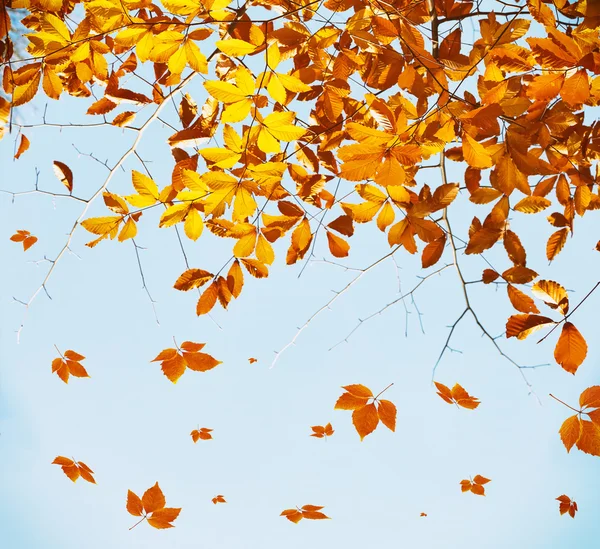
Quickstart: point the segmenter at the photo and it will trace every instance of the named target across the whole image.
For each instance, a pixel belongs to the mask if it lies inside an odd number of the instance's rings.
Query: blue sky
[[[526,373],[540,402],[531,395],[515,367],[503,360],[469,319],[461,323],[451,346],[460,351],[444,356],[435,378],[448,386],[458,382],[483,402],[476,411],[458,410],[437,397],[431,383],[432,369],[451,325],[464,308],[457,277],[452,267],[423,284],[414,297],[426,332],[422,334],[416,308],[407,300],[408,318],[401,303],[367,323],[345,343],[328,352],[363,318],[398,297],[398,272],[404,292],[418,283],[419,259],[398,253],[399,271],[389,259],[367,275],[308,327],[271,370],[274,352],[291,340],[298,327],[356,274],[334,265],[312,260],[299,278],[301,266],[285,267],[283,246],[276,247],[278,258],[266,282],[247,278],[244,291],[226,312],[216,308],[212,319],[195,316],[195,294],[178,292],[171,287],[185,266],[174,229],[157,229],[158,213],[144,214],[137,239],[147,284],[156,304],[158,325],[141,281],[132,243],[103,242],[91,251],[83,245],[93,236],[78,228],[69,254],[63,257],[47,287],[52,301],[41,292],[30,309],[18,344],[16,334],[25,310],[12,299],[27,300],[42,280],[49,264],[39,260],[56,256],[82,206],[74,201],[37,195],[17,196],[1,194],[0,247],[4,267],[0,272],[0,446],[2,539],[9,549],[191,548],[202,547],[265,549],[403,544],[412,547],[504,548],[508,546],[539,548],[586,547],[600,535],[598,458],[565,450],[556,432],[570,411],[548,397],[549,391],[575,405],[582,389],[600,382],[594,332],[598,296],[593,296],[572,319],[591,343],[588,357],[575,378],[560,369],[552,360],[553,336],[546,343],[500,341],[520,364],[552,364]],[[61,160],[73,169],[77,196],[90,196],[107,175],[104,167],[72,147],[113,164],[135,136],[117,128],[59,130],[47,127],[26,130],[32,146],[18,162],[12,162],[14,135],[0,142],[0,187],[15,192],[33,189],[37,167],[40,189],[64,192],[52,172],[52,160]],[[598,238],[591,212],[578,224],[576,237],[550,267],[543,252],[550,229],[543,216],[517,216],[511,226],[522,236],[531,268],[571,289],[574,303],[594,285],[600,256],[592,250]],[[385,395],[399,407],[396,433],[381,427],[361,443],[351,424],[350,412],[332,410],[344,384],[363,383],[377,392],[393,382]],[[151,360],[173,340],[202,342],[223,364],[208,373],[188,372],[173,386]],[[170,506],[183,508],[173,530],[157,531],[144,524],[127,531],[136,521],[124,508],[128,488],[140,494],[158,480]],[[170,180],[172,161],[165,139],[172,132],[158,124],[144,138],[139,151],[160,187]],[[492,333],[500,334],[510,310],[503,288],[471,285],[473,303]],[[206,234],[197,243],[183,242],[191,266],[213,270],[229,259],[231,243]],[[360,227],[351,241],[350,267],[364,267],[388,251],[386,237],[371,227]],[[67,386],[50,372],[56,346],[82,353],[91,379],[73,379]],[[70,482],[52,461],[59,454],[86,462],[96,473],[97,485]],[[284,509],[309,503],[324,506],[332,521],[291,523],[278,515]],[[81,101],[65,98],[49,107],[47,121],[80,120]],[[450,215],[457,234],[464,236],[476,209],[463,196]],[[460,493],[459,480],[480,474],[492,479],[485,498]],[[142,167],[133,157],[115,178],[110,191],[131,193],[130,171]],[[560,516],[555,498],[565,492],[580,504],[576,520]],[[39,242],[26,253],[8,238],[19,228],[39,236]],[[481,258],[461,256],[469,281],[477,279],[485,266]],[[331,421],[336,432],[328,441],[310,437],[310,426]],[[188,433],[198,425],[213,428],[214,440],[193,444]],[[21,109],[21,119],[29,123],[40,120],[44,102],[40,101]],[[502,251],[493,251],[488,259],[506,269],[509,265]],[[189,90],[199,103],[204,98],[202,85],[195,83]],[[229,503],[215,506],[210,498],[222,493]],[[316,260],[327,254],[323,240],[317,245]],[[451,167],[450,181],[460,181],[461,169]],[[438,185],[436,175],[429,169],[422,179]],[[104,207],[96,203],[89,215],[103,215]]]

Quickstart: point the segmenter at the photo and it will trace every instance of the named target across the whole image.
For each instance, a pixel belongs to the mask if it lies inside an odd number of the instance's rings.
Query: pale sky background
[[[0,283],[0,540],[7,549],[203,548],[238,549],[360,548],[374,546],[475,549],[590,547],[600,534],[600,459],[574,450],[568,455],[557,433],[570,411],[547,396],[551,392],[574,406],[583,388],[600,383],[595,315],[600,295],[593,295],[572,318],[590,344],[588,357],[574,378],[553,362],[552,351],[558,332],[539,346],[535,335],[524,342],[499,342],[520,364],[552,364],[526,373],[541,403],[530,394],[517,369],[501,357],[468,318],[461,324],[451,345],[460,352],[445,355],[435,379],[450,386],[458,382],[483,402],[475,412],[444,404],[431,385],[432,369],[451,325],[465,307],[456,273],[450,268],[427,282],[414,294],[426,333],[421,332],[415,307],[407,300],[408,318],[401,303],[362,326],[348,341],[329,352],[363,318],[399,296],[397,270],[390,259],[371,272],[310,325],[271,370],[274,352],[287,344],[305,320],[356,275],[333,265],[312,261],[298,279],[302,265],[284,265],[286,239],[276,247],[277,259],[267,280],[256,280],[245,274],[245,289],[227,312],[215,307],[213,319],[195,317],[196,294],[178,292],[171,287],[185,266],[174,229],[157,229],[159,210],[143,214],[137,239],[144,272],[161,324],[156,323],[150,301],[143,290],[132,242],[105,241],[92,250],[83,246],[94,236],[78,228],[69,254],[62,258],[47,287],[53,300],[40,293],[29,311],[18,345],[16,333],[25,311],[12,297],[26,301],[42,281],[49,264],[38,260],[56,256],[83,204],[47,196],[0,194],[0,253],[3,258]],[[102,183],[107,172],[99,163],[78,154],[71,144],[113,165],[135,136],[116,127],[61,130],[47,127],[26,130],[32,145],[19,161],[13,162],[15,134],[0,141],[0,188],[16,192],[33,189],[38,168],[40,189],[61,193],[65,191],[52,172],[52,160],[64,161],[74,171],[75,195],[88,198]],[[551,228],[543,216],[516,215],[512,226],[524,239],[530,268],[571,288],[573,305],[597,282],[600,255],[592,249],[600,236],[594,211],[576,220],[576,237],[549,267],[543,250]],[[376,392],[393,382],[385,396],[399,407],[396,434],[381,426],[361,443],[351,423],[351,412],[332,410],[344,384],[363,383]],[[207,343],[206,351],[224,363],[208,373],[186,372],[176,385],[171,384],[152,360],[173,338]],[[158,480],[170,506],[183,508],[173,530],[159,531],[144,524],[127,531],[137,520],[124,509],[127,489],[141,494]],[[139,150],[160,188],[169,182],[173,162],[165,139],[173,132],[158,123],[144,138]],[[504,287],[470,285],[474,304],[492,334],[502,334],[510,309]],[[183,241],[191,266],[215,271],[229,258],[233,240],[220,240],[206,232],[198,242]],[[387,238],[374,227],[359,226],[351,242],[350,267],[364,267],[388,251]],[[72,379],[67,386],[50,370],[55,345],[82,353],[91,379]],[[58,454],[84,461],[94,470],[98,485],[70,481],[52,461]],[[47,122],[78,121],[88,102],[65,97],[49,105]],[[308,504],[322,505],[332,521],[302,521],[298,526],[279,516],[282,509]],[[456,234],[465,236],[472,216],[490,209],[471,206],[463,195],[450,214]],[[403,291],[418,283],[419,258],[397,253]],[[459,481],[479,473],[491,479],[485,498],[461,493]],[[133,156],[113,181],[111,192],[131,193],[130,171],[142,167]],[[580,510],[575,519],[559,515],[557,497],[563,493],[577,500]],[[30,230],[40,241],[27,252],[8,239],[18,229]],[[20,119],[28,123],[40,122],[46,98],[20,109]],[[461,256],[469,281],[479,278],[485,265],[481,258]],[[327,441],[310,437],[310,425],[332,423],[336,433]],[[214,440],[193,443],[189,434],[196,426],[213,428]],[[511,266],[500,246],[486,257],[501,270]],[[206,95],[198,80],[188,90],[201,105]],[[422,176],[433,186],[440,184],[436,171],[427,169]],[[315,259],[326,255],[326,243],[321,232]],[[460,181],[462,170],[451,163],[451,181]],[[91,207],[90,216],[106,215],[100,202]],[[214,506],[210,499],[222,493],[229,503]],[[447,249],[439,267],[451,259]]]

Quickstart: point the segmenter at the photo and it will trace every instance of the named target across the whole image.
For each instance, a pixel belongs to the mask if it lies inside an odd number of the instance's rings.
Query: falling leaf
[[[482,496],[485,496],[485,492],[484,485],[490,482],[490,480],[480,475],[477,475],[471,479],[467,480],[466,479],[461,481],[460,482],[462,492],[470,491],[474,494]]]
[[[80,477],[91,483],[96,484],[95,480],[93,476],[94,472],[84,463],[80,461],[76,461],[62,456],[57,456],[51,464],[55,464],[60,465],[66,476],[74,482]]]
[[[318,438],[325,438],[331,436],[334,432],[334,431],[330,422],[325,426],[313,426],[310,428],[314,431],[310,436]]]
[[[28,150],[30,146],[30,142],[28,138],[23,134],[21,134],[21,138],[19,146],[17,151],[14,157],[15,159],[19,159],[22,154]]]
[[[161,368],[165,376],[175,384],[188,367],[191,370],[204,372],[212,369],[222,363],[208,354],[199,351],[206,345],[189,341],[185,341],[178,348],[169,348],[162,350],[152,362],[161,362]]]
[[[211,499],[212,503],[216,505],[216,504],[221,503],[226,503],[226,501],[223,495],[218,495],[214,497]]]
[[[166,500],[164,495],[157,482],[154,486],[145,491],[141,499],[134,493],[130,490],[128,490],[126,506],[128,512],[134,516],[142,516],[141,520],[130,528],[131,530],[145,519],[153,527],[159,529],[173,528],[175,526],[171,523],[180,515],[181,508],[165,508]]]
[[[570,518],[575,518],[575,515],[578,510],[578,507],[576,502],[572,500],[566,495],[561,495],[555,499],[560,502],[559,505],[559,511],[562,516],[567,513],[572,517]]]
[[[37,242],[38,238],[30,234],[30,232],[25,230],[18,230],[15,234],[10,237],[10,240],[16,242],[22,242],[23,250],[26,251]]]
[[[52,362],[52,372],[57,374],[60,379],[67,383],[69,379],[70,375],[81,378],[90,377],[81,362],[85,357],[71,350],[67,350],[60,358],[55,358]]]
[[[252,364],[257,362],[258,360],[255,358],[252,357],[248,359],[249,363]]]
[[[479,399],[476,398],[469,395],[460,384],[456,383],[452,389],[450,389],[446,386],[438,382],[434,382],[438,390],[437,394],[446,402],[450,404],[454,404],[469,409],[474,409],[478,407],[480,403]]]
[[[195,443],[199,440],[209,440],[213,438],[211,434],[213,429],[203,427],[192,431],[190,434],[194,443]]]
[[[353,410],[352,419],[353,424],[362,441],[366,436],[374,431],[380,421],[392,431],[395,431],[396,415],[396,408],[394,404],[387,400],[381,400],[378,398],[389,386],[375,397],[369,389],[362,385],[350,385],[342,387],[346,392],[342,394],[336,403],[334,409],[349,410]]]
[[[307,519],[314,520],[331,519],[321,512],[322,506],[309,505],[305,505],[301,508],[289,509],[284,510],[280,515],[285,517],[292,522],[297,523],[304,518]]]

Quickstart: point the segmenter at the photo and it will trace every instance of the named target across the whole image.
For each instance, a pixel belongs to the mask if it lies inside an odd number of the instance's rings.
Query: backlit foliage
[[[546,330],[542,340],[555,333],[554,360],[574,376],[588,355],[588,344],[571,317],[600,283],[572,305],[563,282],[544,279],[545,261],[535,265],[523,244],[536,245],[550,263],[573,241],[583,216],[600,209],[599,178],[600,126],[589,113],[600,104],[600,4],[591,0],[528,0],[476,2],[465,0],[333,0],[294,3],[288,0],[82,0],[13,0],[0,5],[0,139],[17,130],[14,159],[25,163],[31,142],[15,119],[33,99],[57,101],[68,95],[86,123],[136,135],[132,145],[109,170],[104,182],[83,198],[88,181],[59,159],[42,169],[55,174],[61,192],[33,190],[84,203],[60,252],[52,260],[42,284],[26,304],[27,309],[45,286],[80,227],[92,235],[87,247],[119,245],[133,239],[150,224],[178,230],[193,245],[210,234],[221,238],[231,254],[225,266],[204,255],[201,265],[188,265],[173,283],[176,290],[193,294],[198,316],[208,315],[218,303],[225,310],[246,291],[245,278],[267,279],[276,261],[290,266],[310,259],[318,242],[325,242],[332,261],[352,255],[353,235],[371,224],[390,253],[360,272],[355,280],[387,258],[416,256],[426,273],[410,295],[431,276],[453,266],[465,308],[451,327],[437,363],[450,350],[456,326],[470,316],[488,342],[525,377],[521,366],[505,353],[500,340],[480,321],[470,289],[476,283],[484,293],[504,286],[503,299],[516,311],[503,321],[505,337],[523,340],[538,330]],[[346,385],[334,408],[352,411],[352,423],[361,441],[381,424],[395,432],[397,407],[361,384]],[[582,392],[579,409],[559,428],[563,445],[600,457],[600,386]],[[154,360],[173,384],[187,371],[207,372],[222,363],[203,351],[204,344],[187,341],[161,351]],[[136,150],[146,131],[169,108],[178,118],[162,148],[172,174],[169,180],[154,179]],[[140,498],[129,490],[126,511],[158,529],[171,528],[181,509],[168,508],[158,482]],[[79,354],[70,349],[52,361],[52,372],[67,384],[70,376],[89,377]],[[451,388],[436,382],[437,393],[445,402],[473,410],[481,403],[457,383]],[[58,456],[55,460],[69,478],[94,482],[91,470],[81,462]],[[328,519],[319,506],[309,505],[281,512],[289,521]],[[487,265],[476,280],[466,280],[461,265],[477,256]],[[485,496],[485,476],[461,481],[461,491]],[[26,55],[16,55],[14,20],[25,27]],[[38,239],[25,230],[17,229],[10,239],[29,249]],[[476,209],[477,215],[450,222],[459,202]],[[577,506],[566,496],[559,496],[560,511],[574,517]],[[313,437],[326,438],[334,434],[331,425],[311,427]],[[212,439],[211,428],[199,428],[189,433],[194,441]],[[463,22],[476,28],[473,39],[463,37]],[[137,156],[142,166],[132,169],[123,165]],[[194,97],[188,85],[203,81]],[[347,290],[353,281],[300,328]],[[461,175],[450,181],[448,165]],[[101,215],[90,215],[91,206],[102,207]],[[126,180],[129,190],[116,192]],[[226,502],[221,494],[212,503]]]

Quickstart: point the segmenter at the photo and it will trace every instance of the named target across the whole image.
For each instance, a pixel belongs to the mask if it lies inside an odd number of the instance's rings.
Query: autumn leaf
[[[223,495],[218,495],[214,497],[211,500],[213,504],[223,503],[227,503]]]
[[[325,438],[331,436],[334,432],[334,431],[330,422],[325,426],[313,426],[310,428],[314,431],[310,436],[318,438]]]
[[[190,434],[194,443],[195,443],[199,440],[209,440],[213,438],[211,434],[213,429],[203,427],[198,429],[193,430]]]
[[[60,379],[67,383],[71,375],[77,377],[90,377],[81,362],[85,357],[71,350],[67,350],[60,358],[55,358],[52,362],[52,372],[57,374]]]
[[[67,165],[62,162],[58,161],[54,161],[53,166],[54,172],[56,176],[67,189],[71,194],[73,191],[73,174],[71,170]]]
[[[14,156],[14,158],[18,160],[22,154],[28,150],[30,145],[30,142],[28,138],[23,134],[21,134],[21,138],[18,149]]]
[[[95,480],[93,476],[94,472],[84,463],[80,461],[76,461],[62,456],[57,456],[51,464],[55,464],[60,465],[63,471],[68,478],[74,482],[80,477],[91,483],[96,484]]]
[[[587,344],[585,339],[573,324],[569,322],[565,322],[555,348],[554,355],[557,363],[568,372],[574,374],[585,359],[587,352]]]
[[[152,362],[161,362],[161,368],[165,376],[175,384],[184,373],[187,367],[191,370],[204,372],[212,369],[222,363],[208,354],[199,351],[206,345],[188,341],[186,341],[176,348],[167,348],[160,352]]]
[[[434,382],[438,390],[437,394],[446,402],[450,404],[456,404],[457,406],[461,406],[468,409],[474,409],[478,407],[480,403],[479,399],[476,398],[469,395],[460,384],[456,383],[452,389],[438,382]]]
[[[362,385],[357,384],[342,387],[346,392],[340,396],[335,405],[334,409],[349,410],[353,410],[352,419],[353,424],[362,441],[364,437],[373,432],[376,428],[380,421],[392,431],[395,431],[396,419],[396,408],[394,404],[387,400],[382,400],[378,397],[393,384],[391,384],[382,391],[375,397],[370,389]]]
[[[568,513],[573,519],[578,509],[577,503],[569,498],[569,497],[565,495],[560,496],[555,499],[559,502],[559,511],[561,515]]]
[[[304,518],[311,520],[316,520],[331,519],[321,512],[322,506],[309,505],[305,505],[301,508],[289,509],[284,510],[279,516],[283,516],[292,522],[297,523]]]
[[[248,359],[249,363],[252,364],[257,362],[258,360],[256,358],[252,357]]]
[[[568,452],[575,446],[582,451],[591,455],[600,456],[600,386],[592,386],[582,392],[579,401],[580,408],[578,410],[565,403],[553,395],[549,395],[562,404],[576,412],[576,415],[571,416],[564,421],[559,431],[560,437],[564,445]],[[583,419],[583,416],[588,416],[589,419]]]
[[[484,485],[490,482],[490,480],[480,475],[477,475],[471,479],[467,480],[467,479],[460,481],[461,489],[463,493],[469,491],[476,495],[485,496],[485,490]]]
[[[141,499],[132,491],[128,490],[126,505],[127,511],[134,516],[140,516],[143,518],[130,528],[129,531],[145,520],[153,527],[159,529],[173,528],[172,522],[180,515],[181,508],[165,508],[166,500],[164,495],[157,482],[154,486],[145,491]]]
[[[26,251],[37,242],[38,238],[30,234],[30,232],[25,230],[18,230],[15,234],[10,237],[10,240],[14,242],[21,242],[23,246],[23,250]]]

